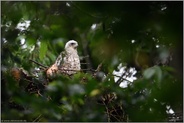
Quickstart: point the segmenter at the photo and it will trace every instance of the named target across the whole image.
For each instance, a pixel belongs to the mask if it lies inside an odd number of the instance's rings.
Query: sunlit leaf
[[[100,94],[100,90],[99,89],[95,89],[91,91],[90,96],[92,96],[92,97],[97,95]]]

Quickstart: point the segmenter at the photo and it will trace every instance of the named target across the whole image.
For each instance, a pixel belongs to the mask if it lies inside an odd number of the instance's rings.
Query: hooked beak
[[[77,43],[75,46],[74,44],[74,49],[77,49],[78,45]]]

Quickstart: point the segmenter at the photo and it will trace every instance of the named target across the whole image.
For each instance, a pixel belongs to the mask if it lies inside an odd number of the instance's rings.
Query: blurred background
[[[115,2],[73,2],[69,1],[45,2],[38,1],[27,2],[1,1],[1,102],[1,121],[8,121],[10,120],[35,122],[64,121],[77,122],[84,121],[102,122],[113,121],[129,122],[138,121],[166,121],[183,121],[183,2],[174,2],[168,1],[156,2],[127,2],[123,1]],[[81,58],[81,62],[82,72],[73,76],[72,79],[64,76],[60,76],[47,83],[43,69],[37,64],[30,61],[30,59],[35,61],[47,67],[53,64],[60,52],[64,50],[64,45],[69,40],[76,40],[79,44],[78,53]]]

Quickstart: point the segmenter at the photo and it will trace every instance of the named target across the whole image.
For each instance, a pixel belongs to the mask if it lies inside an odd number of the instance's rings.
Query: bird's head
[[[66,50],[72,48],[73,49],[77,49],[78,45],[77,41],[71,40],[69,41],[65,44],[65,48]]]

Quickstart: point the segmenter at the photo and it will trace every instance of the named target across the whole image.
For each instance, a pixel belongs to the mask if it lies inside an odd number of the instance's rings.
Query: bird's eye
[[[74,45],[76,43],[71,43],[71,45]]]

